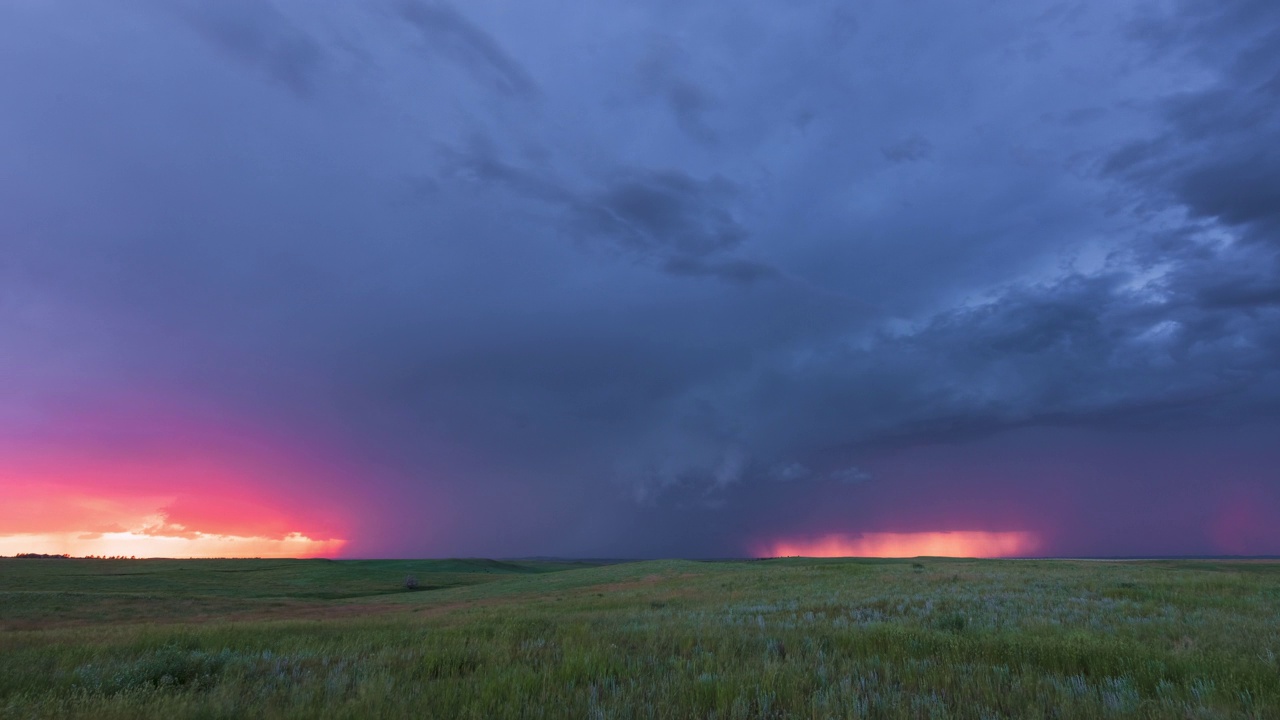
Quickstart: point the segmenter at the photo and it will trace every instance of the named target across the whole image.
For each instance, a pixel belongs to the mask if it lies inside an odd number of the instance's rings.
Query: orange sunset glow
[[[318,540],[296,533],[277,538],[216,535],[194,532],[181,536],[150,534],[143,528],[135,531],[99,533],[61,533],[27,534],[0,536],[0,555],[15,555],[20,553],[65,554],[77,557],[98,556],[197,558],[234,557],[295,558],[321,557],[336,554],[346,543],[341,539]]]
[[[54,485],[45,492],[30,492],[35,488],[16,489],[0,512],[0,556],[26,553],[109,556],[201,558],[206,557],[314,557],[335,555],[346,543],[342,538],[315,537],[291,528],[295,521],[242,495],[239,502],[219,502],[218,497],[136,495],[118,492],[114,497]],[[234,516],[236,507],[243,508],[243,517]],[[192,504],[204,512],[191,512]]]
[[[345,544],[344,540],[301,527],[299,520],[271,506],[245,489],[229,484],[169,496],[117,487],[88,488],[81,485],[12,485],[0,510],[0,555],[27,553],[153,557],[310,557],[335,555]]]
[[[115,417],[87,412],[60,418],[60,428],[85,429],[81,433],[0,445],[0,556],[24,553],[140,557],[311,557],[336,555],[346,544],[339,520],[299,490],[328,471],[322,457],[254,427],[187,418],[145,406],[133,415],[148,418],[150,433],[126,443],[101,441]]]
[[[992,558],[1024,556],[1036,552],[1041,544],[1039,536],[1035,533],[1019,531],[992,532],[982,531],[936,532],[872,532],[853,535],[831,534],[812,539],[779,541],[771,545],[759,555],[770,557],[881,557],[895,558],[922,556]]]

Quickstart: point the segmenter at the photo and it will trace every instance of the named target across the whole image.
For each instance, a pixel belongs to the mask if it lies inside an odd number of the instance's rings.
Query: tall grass
[[[103,619],[30,608],[59,589],[41,590],[38,576],[24,578],[25,590],[0,593],[0,624],[17,617],[0,636],[0,717],[249,717],[920,718],[1280,718],[1280,565],[1257,563],[1093,563],[1058,561],[955,561],[928,559],[898,562],[784,560],[735,563],[650,562],[535,573],[507,570],[500,579],[410,593],[401,588],[405,566],[388,562],[376,583],[377,564],[350,567],[376,593],[339,599],[318,598],[300,581],[302,597],[278,596],[276,609],[263,608],[264,597],[222,597],[222,614],[196,623],[161,614],[157,623],[146,600],[132,617],[117,602]],[[180,604],[210,589],[206,571],[197,562],[189,589],[169,584],[160,596]],[[426,587],[455,567],[411,567]],[[105,580],[99,599],[130,590],[113,579]],[[25,570],[0,560],[2,586]],[[93,598],[96,574],[82,578],[79,593]],[[331,562],[320,575],[330,579],[347,564]]]

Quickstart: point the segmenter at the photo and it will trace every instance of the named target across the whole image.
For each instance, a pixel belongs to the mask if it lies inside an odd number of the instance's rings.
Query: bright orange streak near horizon
[[[935,532],[873,532],[854,535],[832,534],[813,539],[779,541],[767,547],[760,555],[768,557],[876,557],[897,558],[922,556],[992,558],[1025,556],[1036,552],[1042,543],[1036,533],[1017,531],[988,532],[984,531],[939,531]]]
[[[92,555],[99,556],[194,558],[236,557],[293,558],[327,557],[336,554],[347,542],[341,539],[315,540],[299,533],[292,533],[281,538],[252,537],[193,533],[182,536],[161,536],[135,531],[87,534],[73,533],[32,533],[0,536],[0,556],[24,553],[63,554],[79,557]]]

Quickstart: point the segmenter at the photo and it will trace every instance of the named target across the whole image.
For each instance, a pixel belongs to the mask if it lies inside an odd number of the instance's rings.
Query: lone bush
[[[419,586],[419,582],[415,575],[407,575],[402,583],[406,590],[416,590]]]
[[[936,618],[933,624],[939,630],[956,633],[964,631],[967,624],[967,619],[965,615],[959,612],[952,612],[943,614]]]

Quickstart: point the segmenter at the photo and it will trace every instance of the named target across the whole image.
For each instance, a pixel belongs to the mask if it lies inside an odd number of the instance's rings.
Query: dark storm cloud
[[[917,331],[898,337],[883,337],[849,359],[852,367],[886,364],[916,381],[893,383],[899,389],[878,413],[887,426],[874,434],[911,440],[988,431],[1014,425],[1114,422],[1129,423],[1198,422],[1206,410],[1229,407],[1238,418],[1241,404],[1276,400],[1277,388],[1270,373],[1280,355],[1276,333],[1268,328],[1273,317],[1240,315],[1236,310],[1200,307],[1194,289],[1223,270],[1208,264],[1175,267],[1158,280],[1136,287],[1133,276],[1121,273],[1068,277],[1051,285],[1013,289],[988,303],[939,315]]]
[[[421,33],[424,43],[424,50],[430,53],[440,53],[456,62],[481,83],[504,94],[527,97],[537,95],[537,85],[520,63],[510,56],[494,38],[469,20],[450,3],[439,0],[397,0],[396,8],[400,16]]]
[[[734,417],[754,418],[748,430],[727,433],[720,446],[751,448],[742,466],[750,468],[773,462],[773,477],[807,478],[792,467],[830,467],[830,477],[852,477],[837,465],[851,458],[889,448],[968,440],[1020,427],[1069,426],[1124,428],[1193,427],[1205,422],[1240,423],[1270,417],[1280,403],[1280,315],[1264,290],[1227,284],[1240,267],[1258,256],[1252,248],[1244,248],[1166,268],[1159,278],[1143,281],[1128,270],[1069,276],[1051,283],[1011,288],[982,303],[938,314],[914,329],[879,332],[856,343],[839,337],[806,347],[806,359],[798,365],[789,353],[757,364],[746,395],[714,403],[723,411],[706,426],[732,429]],[[703,460],[704,487],[716,487]],[[1225,294],[1225,287],[1239,288],[1239,294]]]
[[[519,167],[499,159],[488,141],[475,140],[467,151],[444,148],[443,178],[456,182],[473,182],[547,205],[556,211],[566,232],[587,247],[607,246],[673,275],[716,278],[734,283],[749,284],[778,276],[777,270],[763,263],[730,256],[749,236],[735,214],[742,201],[739,187],[722,176],[699,179],[678,170],[655,170],[639,168],[611,172],[589,188],[577,189],[537,169]]]
[[[1107,164],[1108,170],[1153,190],[1163,190],[1195,216],[1216,219],[1228,225],[1243,228],[1248,239],[1280,244],[1280,130],[1280,115],[1275,112],[1280,99],[1280,9],[1270,2],[1222,3],[1185,3],[1178,15],[1149,19],[1135,26],[1135,32],[1158,53],[1189,53],[1209,60],[1210,81],[1199,88],[1178,93],[1160,103],[1167,130],[1157,137],[1140,140],[1116,152]]]
[[[1199,301],[1207,307],[1216,308],[1248,308],[1260,306],[1280,305],[1280,277],[1276,277],[1260,279],[1256,277],[1244,277],[1240,281],[1228,280],[1201,289],[1199,293]]]
[[[283,85],[301,97],[307,97],[313,92],[324,67],[326,51],[320,43],[285,17],[273,3],[253,0],[229,0],[225,2],[175,4],[168,9],[179,14],[201,35],[229,57],[259,70],[271,79]]]
[[[577,221],[585,234],[611,237],[622,246],[641,254],[668,255],[675,259],[700,259],[734,249],[746,238],[746,230],[735,218],[728,205],[735,200],[736,188],[722,176],[699,180],[678,170],[628,172],[607,181],[605,185],[579,205]]]
[[[0,197],[14,198],[0,217],[0,338],[0,378],[0,428],[27,428],[53,398],[118,388],[174,395],[174,403],[221,408],[346,451],[354,480],[310,488],[357,517],[353,551],[363,554],[739,554],[760,532],[802,533],[814,517],[829,531],[1006,528],[1026,518],[995,513],[1009,497],[1029,502],[1046,523],[1115,496],[1132,508],[1156,494],[1199,506],[1212,499],[1191,473],[1161,483],[1108,469],[1109,437],[1143,437],[1148,459],[1209,427],[1241,429],[1240,465],[1262,457],[1280,399],[1280,265],[1276,249],[1278,18],[1273,4],[1081,5],[1069,12],[1034,3],[975,10],[942,3],[750,5],[728,16],[718,3],[591,3],[570,16],[543,5],[397,1],[375,7],[283,1],[180,6],[183,18],[233,63],[216,63],[160,29],[173,12],[153,5],[0,4],[0,62],[39,80],[0,73]],[[1102,479],[1065,481],[1051,471],[1069,464]],[[261,86],[263,76],[312,102],[299,103]],[[421,73],[437,57],[459,72]]]

